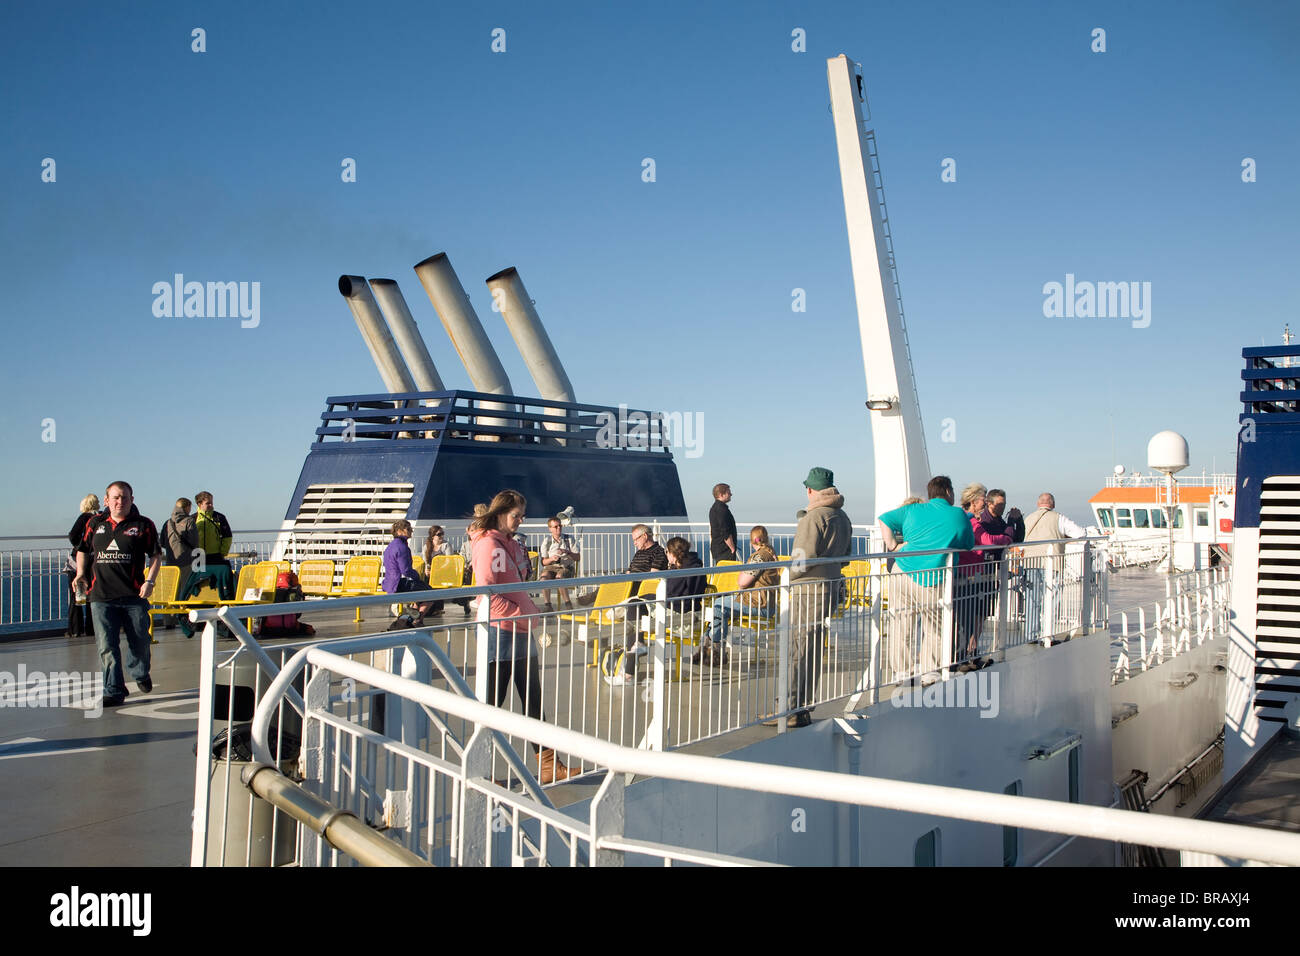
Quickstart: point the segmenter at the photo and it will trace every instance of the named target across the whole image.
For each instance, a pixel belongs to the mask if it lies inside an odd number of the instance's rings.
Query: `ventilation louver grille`
[[[313,484],[308,487],[295,520],[293,537],[281,534],[284,557],[292,556],[299,561],[312,558],[333,560],[337,563],[336,584],[342,571],[342,563],[354,555],[381,555],[391,539],[391,523],[406,516],[415,485],[408,483],[358,483],[354,484]]]
[[[1261,487],[1259,554],[1256,626],[1256,705],[1260,720],[1283,722],[1282,709],[1300,693],[1300,476],[1266,478]]]

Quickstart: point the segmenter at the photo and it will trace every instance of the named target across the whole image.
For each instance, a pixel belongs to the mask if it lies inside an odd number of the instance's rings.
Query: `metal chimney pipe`
[[[571,383],[534,306],[515,268],[510,267],[488,278],[486,284],[491,292],[537,386],[541,397],[566,402],[576,402]]]
[[[467,371],[476,390],[496,394],[514,394],[509,379],[445,253],[438,253],[417,264],[414,269]]]
[[[511,395],[513,391],[507,375],[446,254],[438,253],[415,265],[414,269],[470,377],[475,390],[488,393]],[[482,418],[479,423],[491,427],[508,427],[517,423],[512,420],[497,418]],[[486,401],[480,403],[480,408],[504,411],[515,410],[513,405]],[[500,441],[500,436],[493,434],[475,435],[475,440]]]
[[[445,386],[437,371],[423,338],[396,281],[384,278],[370,279],[370,287],[387,320],[397,347],[407,365],[419,391],[445,391]]]
[[[492,295],[495,307],[499,310],[525,362],[542,398],[568,402],[576,401],[571,383],[515,267],[510,267],[487,278],[486,283]],[[547,422],[543,426],[550,431],[567,431],[563,423]],[[548,408],[547,413],[553,415],[564,414],[564,409]]]
[[[347,301],[349,306],[388,391],[394,393],[416,391],[415,384],[394,342],[387,325],[376,304],[366,280],[361,276],[342,275],[338,281],[339,291]]]

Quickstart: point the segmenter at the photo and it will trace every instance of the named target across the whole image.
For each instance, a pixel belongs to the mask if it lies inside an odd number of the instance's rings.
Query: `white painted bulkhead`
[[[946,683],[970,682],[965,697],[978,706],[896,706],[889,697],[850,718],[817,720],[811,727],[790,731],[727,753],[724,757],[783,766],[845,772],[1003,793],[1018,783],[1021,795],[1064,801],[1070,798],[1071,757],[1068,748],[1046,759],[1028,759],[1034,747],[1053,749],[1078,734],[1078,802],[1106,807],[1114,804],[1109,693],[1109,650],[1104,632],[1046,649],[1037,645],[1011,649],[1006,661]],[[937,827],[938,865],[1004,865],[1004,835],[1002,827],[888,810],[844,806],[659,779],[634,782],[626,792],[627,837],[794,865],[916,865],[917,841]],[[1015,835],[1015,865],[1113,865],[1114,844],[1024,830]],[[564,812],[585,819],[589,815],[589,800],[566,807]],[[996,715],[981,717],[980,700],[996,705]],[[629,864],[652,864],[651,858],[628,857]]]
[[[1214,742],[1222,728],[1227,675],[1221,662],[1225,658],[1227,643],[1222,638],[1200,645],[1148,671],[1137,671],[1128,679],[1111,688],[1112,707],[1116,713],[1132,705],[1138,710],[1116,726],[1112,736],[1114,779],[1119,782],[1135,769],[1149,774],[1144,792],[1148,799]],[[1219,788],[1218,776],[1206,782],[1195,800],[1178,810],[1179,788],[1171,788],[1151,809],[1156,812],[1188,817]]]

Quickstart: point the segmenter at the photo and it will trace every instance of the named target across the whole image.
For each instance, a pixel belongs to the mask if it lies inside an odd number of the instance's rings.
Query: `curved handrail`
[[[1286,865],[1300,865],[1300,835],[1239,825],[1166,816],[928,784],[670,752],[641,750],[614,744],[406,679],[316,648],[306,648],[305,657],[311,664],[506,734],[517,735],[617,772],[648,775],[711,785],[917,813],[1099,839],[1205,853]],[[254,748],[260,761],[269,755],[264,737],[278,699],[269,689],[255,716]]]

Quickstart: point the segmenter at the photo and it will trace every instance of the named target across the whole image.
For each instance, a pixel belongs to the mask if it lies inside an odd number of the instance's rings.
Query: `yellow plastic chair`
[[[706,594],[723,594],[736,592],[740,590],[739,583],[740,570],[743,566],[740,561],[720,561],[716,567],[733,567],[739,570],[718,572],[708,575]]]
[[[423,557],[420,555],[412,555],[412,569],[419,577],[424,578],[425,576],[425,565]]]
[[[248,564],[241,567],[236,583],[234,592],[236,600],[244,600],[246,595],[250,589],[257,589],[256,578],[255,580],[257,564]]]
[[[380,582],[382,571],[382,557],[370,555],[358,555],[347,560],[343,572],[343,579],[339,587],[331,589],[331,596],[356,596],[382,593]],[[356,609],[355,621],[360,623],[362,619],[361,608]]]
[[[431,589],[457,588],[462,586],[464,566],[464,559],[462,555],[440,555],[432,558],[429,568],[428,583]]]
[[[179,584],[179,576],[180,568],[172,566],[161,566],[158,572],[150,599],[149,622],[149,631],[152,643],[158,643],[153,639],[154,619],[156,615],[166,615],[176,613],[166,608],[176,603]]]
[[[590,629],[594,626],[611,625],[615,623],[612,613],[613,607],[624,602],[632,595],[636,581],[605,583],[599,586],[593,608],[588,612],[575,612],[561,613],[557,619],[577,625],[577,640],[586,642],[590,638],[592,654],[589,666],[599,666],[599,635],[590,635]]]
[[[288,568],[282,568],[280,562],[263,561],[254,565],[254,586],[265,593],[269,591],[272,595],[276,587],[279,574]],[[243,593],[236,590],[236,600],[243,600]]]
[[[333,583],[335,572],[335,562],[327,559],[311,559],[303,561],[300,565],[298,574],[300,583],[304,596],[328,597],[333,589]]]
[[[871,603],[869,578],[872,571],[871,562],[867,560],[855,560],[849,562],[842,570],[842,575],[846,580],[847,594],[846,607],[870,608]]]

